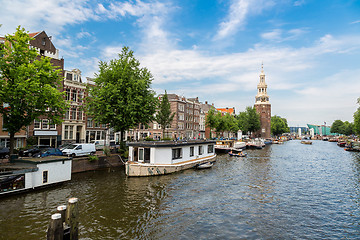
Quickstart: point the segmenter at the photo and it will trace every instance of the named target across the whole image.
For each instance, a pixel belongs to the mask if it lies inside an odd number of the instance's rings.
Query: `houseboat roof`
[[[127,142],[127,146],[140,147],[165,147],[176,147],[192,145],[211,144],[211,143],[215,144],[216,142],[217,141],[209,140],[191,140],[189,141],[152,141],[132,142]]]
[[[65,161],[73,159],[71,157],[63,156],[48,156],[46,157],[38,158],[34,157],[30,158],[20,158],[13,161],[17,162],[26,163],[34,164],[45,163],[61,161]]]

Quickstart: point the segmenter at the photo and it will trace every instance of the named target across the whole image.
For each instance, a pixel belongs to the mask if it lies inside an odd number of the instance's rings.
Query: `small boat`
[[[230,157],[231,156],[240,157],[246,157],[247,155],[248,154],[243,152],[235,153],[229,152]]]
[[[306,144],[311,145],[312,143],[312,141],[301,141],[301,144]]]
[[[213,166],[213,162],[207,162],[205,163],[199,164],[196,166],[194,167],[197,169],[202,169],[211,168]]]

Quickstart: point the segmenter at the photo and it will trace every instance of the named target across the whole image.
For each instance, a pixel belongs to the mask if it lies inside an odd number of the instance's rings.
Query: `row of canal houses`
[[[62,82],[58,89],[65,92],[65,98],[69,102],[70,106],[64,117],[61,125],[52,124],[47,118],[41,118],[36,120],[24,130],[22,130],[15,135],[16,148],[26,147],[26,138],[33,138],[37,145],[48,145],[54,147],[67,143],[89,143],[98,142],[101,144],[114,144],[119,141],[120,134],[115,133],[104,124],[99,124],[93,121],[91,117],[86,115],[83,110],[84,99],[87,94],[86,90],[88,84],[95,84],[91,78],[82,78],[80,69],[64,70],[64,59],[59,57],[59,51],[53,44],[50,37],[44,31],[28,34],[34,39],[30,42],[30,46],[38,50],[39,56],[46,56],[51,58],[51,63],[56,66],[61,70],[62,78]],[[136,129],[132,129],[127,132],[124,137],[129,140],[140,140],[149,137],[155,139],[166,137],[174,139],[200,139],[209,138],[210,134],[210,129],[205,127],[205,116],[210,109],[214,108],[214,104],[201,103],[198,98],[188,98],[174,94],[168,94],[168,96],[172,111],[176,114],[170,128],[166,129],[165,136],[162,136],[162,127],[155,122],[150,123],[147,125],[139,125]],[[0,147],[8,147],[9,143],[9,134],[3,127],[3,119],[0,114]],[[235,108],[223,108],[217,110],[225,113],[235,114]],[[0,37],[0,44],[4,44],[6,38]]]

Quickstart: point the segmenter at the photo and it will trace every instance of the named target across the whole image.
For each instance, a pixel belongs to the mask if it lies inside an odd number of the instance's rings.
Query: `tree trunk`
[[[10,151],[9,158],[14,152],[14,146],[15,140],[14,142],[15,138],[15,133],[11,132],[10,133]]]

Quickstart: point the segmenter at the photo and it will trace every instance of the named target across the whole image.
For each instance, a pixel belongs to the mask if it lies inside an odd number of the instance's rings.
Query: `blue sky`
[[[183,95],[187,97],[199,97],[199,101],[213,103],[218,107],[235,107],[237,113],[254,104],[261,67],[263,61],[273,115],[278,115],[287,119],[290,126],[304,126],[308,123],[316,124],[331,123],[337,119],[353,121],[352,116],[358,106],[355,101],[360,95],[360,1],[334,0],[171,0],[148,1],[142,0],[133,1],[26,0],[1,0],[0,17],[0,35],[12,34],[19,24],[30,32],[45,31],[49,35],[65,60],[65,67],[68,71],[76,67],[82,71],[83,78],[92,76],[98,69],[98,62],[116,58],[123,46],[128,46],[132,49],[142,65],[150,70],[154,77],[152,88],[158,93],[168,92]]]

